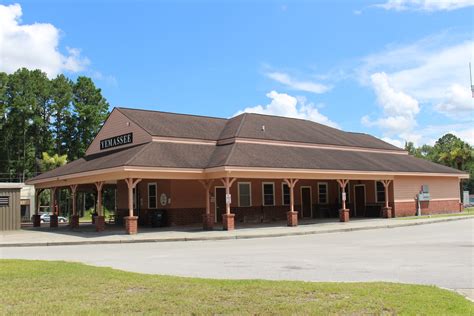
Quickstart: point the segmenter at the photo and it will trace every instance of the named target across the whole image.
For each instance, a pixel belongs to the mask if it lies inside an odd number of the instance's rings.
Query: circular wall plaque
[[[165,193],[162,193],[160,197],[160,202],[162,206],[165,206],[167,203],[167,197]]]

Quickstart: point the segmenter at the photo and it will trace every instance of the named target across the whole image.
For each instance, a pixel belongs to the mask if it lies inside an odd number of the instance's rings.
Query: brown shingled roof
[[[123,108],[116,108],[122,113],[153,136],[159,136],[185,138],[191,138],[207,140],[217,140],[221,132],[227,123],[227,119],[201,116],[182,114],[154,111]]]
[[[214,155],[220,151],[227,153],[228,155],[226,160],[212,158],[208,167],[229,166],[249,167],[272,168],[285,168],[331,170],[376,171],[399,172],[453,173],[457,173],[461,174],[464,172],[458,170],[408,155],[401,154],[335,150],[330,149],[291,147],[255,144],[236,143],[224,146],[219,146]]]
[[[168,168],[183,168],[202,169],[225,166],[269,168],[282,168],[330,170],[442,173],[463,174],[461,171],[407,155],[397,153],[400,149],[370,135],[346,132],[306,120],[247,113],[228,119],[119,108],[117,109],[152,135],[157,136],[211,140],[242,138],[344,146],[389,150],[394,152],[377,152],[354,150],[350,151],[324,148],[277,146],[269,144],[241,143],[232,142],[226,145],[218,145],[160,142],[152,142],[84,157],[38,176],[32,180],[39,180],[90,171],[125,166]]]

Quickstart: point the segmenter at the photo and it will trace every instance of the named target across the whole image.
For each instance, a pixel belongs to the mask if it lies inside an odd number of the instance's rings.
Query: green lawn
[[[447,217],[466,216],[474,216],[474,207],[469,207],[471,208],[466,208],[463,212],[455,213],[443,214],[427,215],[417,216],[403,217],[399,217],[395,219],[402,220],[410,220],[419,219],[438,218]]]
[[[265,314],[293,314],[406,315],[472,315],[474,304],[456,293],[431,286],[410,285],[378,282],[370,283],[322,283],[250,280],[239,281],[186,278],[139,274],[72,263],[44,261],[0,260],[0,314],[21,314],[25,315],[52,314],[197,314],[205,315],[220,314],[248,315]]]
[[[79,220],[81,223],[85,222],[89,222],[89,224],[92,220],[92,214],[94,210],[93,209],[89,209],[84,212],[84,216],[79,218]],[[111,215],[113,213],[105,208],[104,209],[104,215],[107,222],[108,220]]]

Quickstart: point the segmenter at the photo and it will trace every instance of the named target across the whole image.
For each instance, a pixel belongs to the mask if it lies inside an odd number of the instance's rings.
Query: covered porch
[[[85,189],[94,191],[96,195],[96,214],[92,226],[96,232],[124,230],[128,234],[135,234],[152,224],[151,215],[159,210],[164,212],[166,217],[164,226],[176,226],[199,225],[200,229],[209,230],[217,229],[230,230],[256,224],[269,225],[285,221],[287,226],[294,227],[306,221],[323,222],[328,219],[346,222],[354,218],[373,217],[392,217],[393,197],[393,175],[377,173],[352,173],[340,171],[296,170],[287,169],[273,170],[231,168],[227,167],[207,169],[166,169],[131,167],[121,167],[114,170],[104,170],[60,176],[54,179],[35,183],[37,199],[41,190],[51,189],[51,211],[49,227],[55,228],[59,226],[58,219],[57,192],[60,187],[69,190],[71,198],[71,211],[68,221],[69,228],[75,229],[86,224],[80,223],[77,208],[77,193]],[[104,216],[103,205],[103,190],[105,186],[113,186],[116,190],[116,212],[112,221]],[[38,207],[33,218],[33,227],[41,227],[41,222]]]

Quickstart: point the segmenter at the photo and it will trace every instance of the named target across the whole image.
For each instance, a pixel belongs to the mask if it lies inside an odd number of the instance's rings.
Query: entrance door
[[[365,216],[366,209],[365,192],[365,185],[357,185],[354,187],[355,193],[355,215],[358,216]]]
[[[226,209],[226,200],[225,196],[226,192],[225,188],[217,187],[215,189],[215,204],[216,222],[221,222],[222,220],[222,215],[225,213]]]
[[[310,218],[312,214],[311,210],[312,206],[311,195],[311,188],[309,187],[301,187],[301,202],[302,216],[305,218]]]
[[[133,189],[133,215],[139,217],[140,215],[140,196],[139,183],[135,186],[137,187]]]

